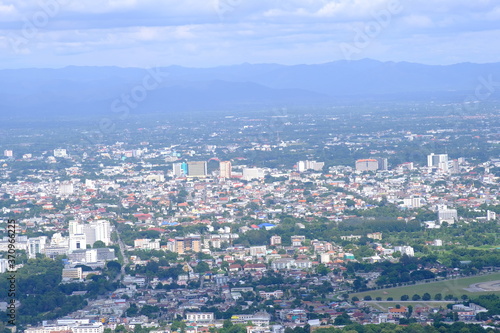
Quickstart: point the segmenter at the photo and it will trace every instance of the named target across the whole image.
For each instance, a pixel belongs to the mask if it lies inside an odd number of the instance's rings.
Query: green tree
[[[106,246],[106,245],[103,241],[99,240],[95,242],[94,242],[93,246],[94,250],[96,248],[105,248]]]
[[[347,313],[343,312],[342,314],[336,317],[334,321],[334,325],[347,325],[352,324],[352,321]]]
[[[197,273],[204,273],[210,270],[209,264],[204,261],[201,261],[195,266],[194,271]]]

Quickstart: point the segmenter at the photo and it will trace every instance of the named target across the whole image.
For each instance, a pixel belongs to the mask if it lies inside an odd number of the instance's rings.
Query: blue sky
[[[449,64],[463,62],[500,62],[500,0],[263,0],[0,0],[0,68],[45,67],[62,67],[70,65],[113,65],[127,67],[149,67],[175,65],[206,67],[244,63],[313,64],[345,59],[371,58],[384,61],[405,61],[429,64]]]

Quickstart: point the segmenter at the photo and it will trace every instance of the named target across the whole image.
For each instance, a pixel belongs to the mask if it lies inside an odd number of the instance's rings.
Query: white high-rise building
[[[260,168],[243,168],[243,170],[242,179],[245,180],[249,181],[255,179],[263,179],[265,175],[264,174],[264,170]]]
[[[74,235],[70,235],[69,248],[70,252],[77,250],[87,249],[86,248],[86,244],[87,246],[86,239],[86,235],[84,234],[72,234]]]
[[[424,203],[424,199],[423,199],[419,197],[409,197],[411,198],[407,198],[403,199],[403,206],[409,208],[418,208],[422,207]]]
[[[54,157],[67,157],[67,153],[66,149],[54,149],[53,153]]]
[[[110,233],[111,235],[110,229],[110,225],[109,221],[103,220],[97,220],[90,223],[92,224],[95,230],[95,235],[96,241],[99,240],[103,242],[107,245],[111,245]]]
[[[110,233],[111,235],[110,225],[109,221],[105,220],[101,220],[93,221],[88,224],[81,224],[75,220],[69,222],[69,230],[70,236],[75,235],[84,234],[86,239],[86,244],[93,245],[97,241],[102,241],[107,245],[111,245]]]
[[[448,172],[449,169],[448,164],[448,155],[446,154],[437,154],[431,153],[431,154],[427,156],[427,163],[428,167],[433,168],[437,168],[441,171],[444,172]]]
[[[6,259],[0,258],[0,273],[5,273],[7,271],[8,267],[8,259]]]
[[[82,234],[83,232],[83,225],[78,222],[79,221],[72,220],[70,221],[69,222],[69,234],[71,235],[78,234]]]
[[[59,185],[59,191],[60,195],[69,195],[73,194],[74,190],[74,187],[72,183],[70,182],[64,182]]]
[[[438,219],[440,223],[445,222],[449,224],[451,224],[455,223],[458,219],[457,210],[455,209],[450,209],[445,205],[438,205],[437,207]]]
[[[496,220],[496,212],[488,210],[487,213],[487,221]]]
[[[356,171],[374,171],[378,170],[379,166],[379,162],[375,159],[359,159],[361,160],[357,160],[355,165]]]
[[[38,236],[40,237],[33,238],[29,238],[27,243],[28,255],[29,258],[35,258],[37,253],[43,253],[47,240],[47,236]]]
[[[86,243],[92,246],[96,241],[103,241],[106,245],[110,245],[111,242],[110,237],[110,226],[109,221],[103,220],[96,220],[98,221],[93,221],[88,224],[83,225],[83,231],[87,238]]]
[[[320,171],[322,170],[324,166],[324,162],[311,161],[307,160],[305,161],[299,161],[297,164],[297,171],[302,172],[309,170]]]

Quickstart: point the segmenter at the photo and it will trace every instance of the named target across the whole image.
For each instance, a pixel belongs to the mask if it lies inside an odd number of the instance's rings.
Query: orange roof
[[[389,309],[389,312],[392,313],[403,313],[407,312],[407,308],[403,306],[402,307],[398,309],[399,308],[393,308]]]

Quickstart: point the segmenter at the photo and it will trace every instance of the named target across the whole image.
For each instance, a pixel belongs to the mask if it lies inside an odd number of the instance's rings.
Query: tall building
[[[403,199],[403,206],[409,208],[419,208],[423,206],[425,202],[423,201],[425,200],[419,197],[409,197],[411,198],[407,198]]]
[[[176,253],[180,254],[184,254],[185,252],[185,245],[184,238],[180,237],[176,237],[175,240],[175,244],[174,248]]]
[[[7,157],[13,157],[13,151],[11,150],[4,150],[4,156]]]
[[[69,228],[69,233],[70,235],[77,234],[82,234],[83,232],[83,225],[79,223],[80,222],[74,220],[70,220],[68,230]]]
[[[243,168],[242,177],[243,180],[245,180],[249,181],[255,179],[263,179],[265,175],[264,174],[264,170],[260,168]]]
[[[74,190],[74,187],[72,183],[70,182],[64,182],[59,185],[59,193],[64,196],[73,194]]]
[[[174,241],[173,248],[174,252],[181,254],[183,254],[187,252],[201,252],[201,236],[193,235],[186,237],[176,237]]]
[[[70,233],[69,242],[69,248],[70,252],[78,250],[86,249],[86,244],[87,246],[86,239],[86,235],[84,234],[75,234],[71,235]]]
[[[9,265],[8,263],[8,259],[6,259],[0,258],[0,273],[5,273],[8,269]]]
[[[361,159],[356,161],[356,165],[355,166],[357,171],[375,171],[379,169],[379,163],[377,159]]]
[[[449,224],[451,224],[455,223],[458,219],[457,210],[448,208],[446,205],[438,205],[437,207],[438,219],[440,223],[445,222]]]
[[[221,161],[220,164],[220,177],[228,179],[231,178],[232,166],[230,161]]]
[[[173,173],[174,177],[183,177],[187,176],[188,172],[187,162],[181,162],[179,163],[173,163],[172,167],[173,169]]]
[[[70,245],[71,243],[71,236],[82,235],[82,233],[85,237],[85,245],[88,244],[92,246],[96,241],[102,241],[106,245],[111,245],[111,238],[110,240],[111,232],[110,225],[109,221],[103,220],[92,221],[88,224],[81,224],[74,220],[69,222]],[[71,244],[70,249],[71,251]]]
[[[187,163],[187,176],[190,177],[203,177],[207,176],[207,162],[205,161],[192,161]]]
[[[299,161],[297,164],[297,171],[302,172],[309,170],[319,171],[323,171],[322,170],[324,166],[324,162],[311,161],[307,160],[305,161]]]
[[[98,220],[96,221],[92,221],[90,224],[92,229],[93,228],[95,232],[95,237],[96,241],[99,240],[103,242],[107,245],[111,244],[110,234],[111,235],[110,225],[109,221],[105,220]]]
[[[443,172],[447,172],[448,170],[448,155],[446,154],[437,154],[431,153],[431,154],[427,156],[427,163],[428,167],[433,168],[437,168]]]
[[[376,158],[376,159],[378,162],[378,169],[381,170],[388,170],[388,159],[386,158]]]
[[[38,236],[40,237],[33,238],[29,238],[28,241],[27,245],[28,255],[29,258],[35,258],[37,253],[43,253],[44,251],[47,240],[47,236]]]

